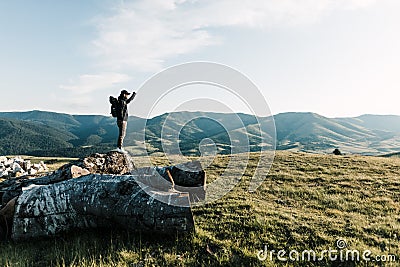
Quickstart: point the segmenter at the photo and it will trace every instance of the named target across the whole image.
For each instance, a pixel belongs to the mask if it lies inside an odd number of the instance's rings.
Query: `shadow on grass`
[[[122,230],[97,229],[95,230],[83,231],[81,230],[51,238],[43,239],[37,239],[21,242],[16,242],[8,241],[0,243],[0,266],[154,266],[177,266],[190,265],[194,266],[215,265],[220,265],[215,256],[207,252],[207,248],[197,241],[196,234],[181,234],[171,235],[140,232],[134,233]]]

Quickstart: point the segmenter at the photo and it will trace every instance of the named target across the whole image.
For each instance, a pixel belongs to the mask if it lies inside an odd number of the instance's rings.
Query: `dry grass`
[[[319,155],[300,153],[278,152],[270,172],[264,165],[258,170],[265,176],[265,180],[255,193],[248,192],[249,181],[254,173],[260,155],[251,152],[248,167],[243,178],[235,188],[220,200],[207,205],[192,207],[196,225],[196,233],[186,236],[153,236],[144,233],[104,232],[75,233],[53,239],[23,243],[0,243],[0,265],[5,266],[208,266],[293,266],[354,266],[354,262],[331,263],[327,258],[318,262],[285,262],[265,260],[260,262],[255,254],[267,244],[269,250],[292,249],[302,250],[312,249],[318,252],[334,247],[337,239],[345,239],[349,249],[363,250],[368,249],[375,255],[395,255],[398,263],[381,263],[382,266],[398,266],[400,258],[400,158]],[[208,181],[214,181],[223,171],[229,160],[229,156],[218,156],[206,170]],[[162,165],[169,164],[167,159],[160,157],[151,159],[153,164]],[[360,262],[358,266],[377,266],[377,262],[372,263]],[[141,166],[140,159],[135,160],[136,165]]]

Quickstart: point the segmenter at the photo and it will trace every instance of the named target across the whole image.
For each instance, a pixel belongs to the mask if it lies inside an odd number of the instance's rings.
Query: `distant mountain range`
[[[27,112],[0,112],[0,155],[23,154],[46,156],[61,156],[80,157],[95,152],[103,152],[115,148],[118,131],[114,118],[100,115],[73,115],[41,111],[29,111]],[[394,154],[400,152],[400,116],[386,115],[364,115],[353,118],[329,118],[313,113],[303,113],[291,112],[278,114],[274,116],[276,128],[276,148],[282,150],[303,151],[319,153],[331,153],[334,148],[339,148],[342,152],[375,155]],[[258,129],[257,120],[271,126],[272,117],[256,117],[252,115],[200,112],[177,112],[165,114],[149,119],[130,116],[128,123],[127,136],[125,142],[127,148],[140,154],[144,152],[134,149],[140,145],[140,135],[145,130],[147,153],[163,152],[162,135],[180,129],[178,147],[185,155],[200,155],[199,144],[208,138],[214,141],[219,153],[226,154],[236,150],[243,142],[244,138],[248,138],[251,151],[256,151],[263,147],[267,149],[273,147],[273,131],[269,129]],[[266,143],[262,143],[261,134],[265,137]],[[168,124],[164,124],[168,117]]]

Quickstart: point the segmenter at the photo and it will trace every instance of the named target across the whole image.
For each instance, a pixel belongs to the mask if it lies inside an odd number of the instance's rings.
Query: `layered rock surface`
[[[194,224],[191,212],[191,203],[205,198],[205,174],[199,162],[191,162],[175,166],[165,167],[151,167],[136,169],[129,155],[116,152],[110,152],[106,154],[94,154],[89,157],[67,164],[54,172],[38,178],[21,177],[4,181],[0,185],[0,192],[1,204],[0,215],[6,223],[0,223],[0,234],[7,235],[16,240],[20,240],[53,235],[79,228],[114,227],[120,227],[132,230],[154,231],[169,233],[178,231],[185,232],[194,230]]]

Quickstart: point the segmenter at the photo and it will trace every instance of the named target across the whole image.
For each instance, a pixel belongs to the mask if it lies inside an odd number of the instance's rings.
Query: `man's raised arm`
[[[127,99],[126,103],[128,104],[133,100],[136,95],[136,91],[135,93],[134,91],[129,99]]]

